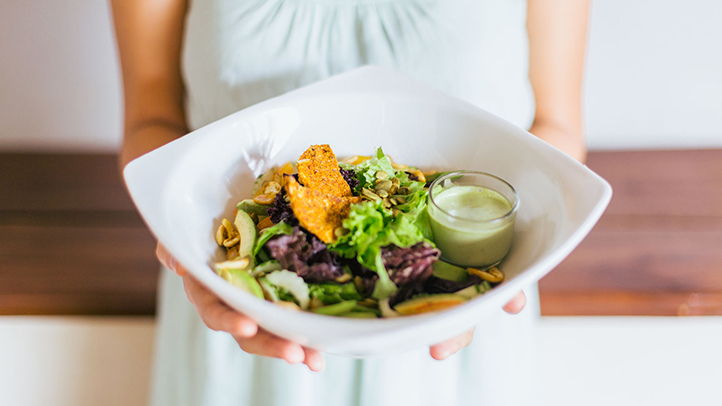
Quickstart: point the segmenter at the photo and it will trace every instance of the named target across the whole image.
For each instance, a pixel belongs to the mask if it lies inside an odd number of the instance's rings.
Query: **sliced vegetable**
[[[289,292],[297,301],[300,306],[304,310],[308,308],[310,299],[309,296],[309,288],[302,278],[296,274],[287,270],[282,270],[278,271],[275,271],[269,274],[265,277],[268,282],[277,288],[282,288]]]
[[[377,315],[373,313],[365,312],[355,312],[351,311],[353,312],[347,312],[335,315],[339,317],[360,318],[369,319],[373,318],[377,318]]]
[[[274,260],[270,260],[262,263],[254,267],[251,273],[255,276],[265,273],[269,273],[275,271],[283,269],[279,262]]]
[[[237,206],[238,209],[244,211],[249,214],[255,214],[258,216],[267,216],[267,212],[268,206],[259,204],[255,202],[251,199],[245,199],[238,203]]]
[[[246,270],[238,269],[221,269],[220,273],[221,277],[231,283],[235,286],[252,294],[262,299],[264,298],[264,295],[260,285]]]
[[[377,309],[371,308],[357,304],[352,310],[351,308],[351,312],[358,313],[370,313],[375,315],[376,316],[380,317],[381,315],[381,311]]]
[[[434,263],[433,266],[434,269],[433,274],[436,277],[461,283],[465,283],[469,278],[469,274],[465,268],[459,267],[455,265],[439,260]]]
[[[390,299],[386,298],[384,299],[379,301],[379,309],[381,313],[382,317],[387,318],[395,317],[399,317],[401,315],[400,314],[392,309],[391,308],[389,304],[389,300]]]
[[[257,235],[255,223],[246,211],[239,210],[235,219],[234,224],[240,235],[241,242],[240,240],[239,254],[241,258],[249,257],[250,266],[253,266],[253,250],[256,243]]]
[[[330,305],[324,306],[311,310],[313,312],[318,314],[331,315],[337,315],[349,312],[356,306],[357,302],[356,300],[349,300]]]
[[[419,314],[447,309],[461,304],[467,300],[467,298],[463,296],[455,294],[434,294],[411,299],[398,304],[393,309],[401,315],[408,315]]]

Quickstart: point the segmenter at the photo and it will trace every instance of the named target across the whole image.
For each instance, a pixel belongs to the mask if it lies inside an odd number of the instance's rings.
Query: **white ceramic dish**
[[[407,77],[385,69],[365,67],[314,84],[232,114],[131,162],[124,173],[130,194],[151,231],[199,281],[233,307],[257,320],[262,327],[280,336],[323,351],[352,356],[391,353],[441,341],[469,329],[490,312],[499,308],[522,288],[544,277],[582,241],[602,214],[611,198],[611,188],[603,179],[554,148],[521,129],[489,113]],[[508,278],[492,291],[465,304],[443,312],[401,318],[372,320],[339,318],[291,311],[254,297],[220,279],[210,266],[225,257],[214,241],[214,231],[222,217],[231,218],[236,202],[249,197],[254,178],[272,165],[296,159],[311,144],[329,143],[338,157],[369,154],[379,145],[396,161],[423,168],[480,170],[500,176],[516,187],[520,202],[512,249],[501,266]]]

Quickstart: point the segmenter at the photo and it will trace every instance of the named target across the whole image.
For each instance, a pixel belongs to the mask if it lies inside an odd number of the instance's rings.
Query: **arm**
[[[183,82],[180,70],[180,59],[184,19],[187,5],[185,0],[112,0],[112,9],[121,63],[125,98],[125,127],[123,144],[120,156],[121,168],[137,157],[153,150],[187,133],[183,104]],[[316,350],[308,349],[259,329],[255,321],[233,310],[198,283],[159,245],[156,253],[160,261],[183,278],[186,294],[207,326],[214,330],[229,332],[244,351],[254,354],[284,359],[290,363],[304,362],[312,370],[322,370],[324,363],[322,355]]]
[[[125,101],[124,139],[120,157],[121,168],[135,158],[163,145],[187,133],[187,129],[183,107],[183,83],[180,71],[180,59],[183,24],[186,7],[186,0],[113,0],[111,3],[121,64]]]
[[[586,159],[586,149],[583,136],[581,97],[589,0],[528,0],[527,27],[529,38],[529,75],[536,101],[535,118],[530,132],[561,150],[580,162]],[[431,347],[430,352],[433,358],[442,360],[471,343],[473,330]],[[503,307],[506,312],[515,314],[522,310],[526,302],[525,294],[521,292]]]
[[[581,103],[584,63],[589,6],[589,0],[528,0],[527,27],[529,38],[529,75],[536,102],[535,118],[530,132],[558,148],[582,163],[586,157],[586,148],[583,136],[582,107]]]

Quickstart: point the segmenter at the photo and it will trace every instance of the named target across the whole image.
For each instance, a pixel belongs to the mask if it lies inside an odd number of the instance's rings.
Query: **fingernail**
[[[324,369],[325,365],[325,361],[323,358],[319,358],[310,363],[312,365],[308,365],[309,369],[315,372],[320,372]]]
[[[294,349],[287,351],[288,352],[286,358],[287,362],[291,364],[295,364],[299,363],[303,361],[305,357],[304,351],[302,349],[298,348],[294,348]]]
[[[240,328],[239,331],[242,336],[247,337],[251,337],[255,335],[257,331],[257,327],[255,325],[248,323],[243,323]]]
[[[450,354],[451,353],[447,350],[441,350],[436,352],[436,359],[439,360],[443,360],[447,358]]]

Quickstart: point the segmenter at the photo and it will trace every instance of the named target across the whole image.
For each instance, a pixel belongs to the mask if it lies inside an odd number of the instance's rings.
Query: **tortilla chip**
[[[327,194],[338,197],[345,197],[352,196],[352,192],[348,184],[341,175],[337,160],[332,150],[328,144],[321,145],[313,145],[303,153],[303,155],[299,158],[297,167],[299,176],[299,181],[306,187],[315,190],[322,190]]]
[[[332,195],[300,185],[293,177],[287,177],[285,188],[290,198],[290,205],[295,215],[303,227],[315,235],[326,244],[336,241],[335,229],[342,226],[342,222],[348,215],[350,205],[359,201],[360,197],[340,197]]]

